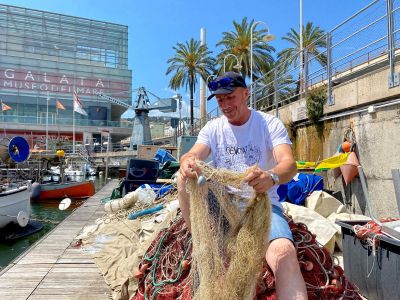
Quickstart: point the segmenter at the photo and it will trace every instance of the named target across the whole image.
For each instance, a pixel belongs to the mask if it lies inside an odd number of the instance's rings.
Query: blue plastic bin
[[[177,159],[173,156],[167,150],[163,149],[158,149],[153,159],[157,161],[161,164],[163,164],[168,161],[177,161]]]

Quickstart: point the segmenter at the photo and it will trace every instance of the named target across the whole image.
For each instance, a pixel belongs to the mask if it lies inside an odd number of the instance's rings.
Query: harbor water
[[[43,224],[43,229],[29,236],[15,240],[9,241],[0,241],[0,269],[5,267],[18,256],[29,248],[37,241],[56,226],[69,215],[86,200],[73,200],[69,208],[65,210],[59,210],[58,205],[59,207],[60,200],[51,200],[44,202],[31,202],[31,214],[30,219],[38,221]],[[98,176],[93,178],[95,183],[95,189],[97,193],[105,184],[105,176]]]

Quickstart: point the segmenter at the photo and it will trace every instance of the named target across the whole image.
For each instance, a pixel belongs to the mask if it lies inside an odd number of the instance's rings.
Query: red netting
[[[353,229],[357,238],[361,240],[364,243],[366,243],[372,246],[377,246],[379,243],[379,236],[383,235],[380,224],[379,226],[375,221],[370,221],[363,225],[355,225],[354,224]],[[397,218],[385,218],[380,220],[381,223],[390,222],[400,220]]]
[[[191,256],[191,237],[182,218],[178,217],[168,229],[162,231],[152,243],[139,266],[136,277],[140,279],[138,292],[131,298],[135,300],[150,299],[164,300],[175,299],[190,300],[190,280],[189,276]],[[332,257],[328,251],[317,243],[315,237],[304,224],[294,223],[291,219],[289,223],[294,237],[297,249],[298,258],[307,288],[309,300],[318,299],[362,299],[354,286],[344,276],[343,270],[340,266],[334,265]],[[263,275],[257,286],[256,295],[256,300],[271,300],[276,299],[274,277],[271,271],[265,263],[263,267]]]

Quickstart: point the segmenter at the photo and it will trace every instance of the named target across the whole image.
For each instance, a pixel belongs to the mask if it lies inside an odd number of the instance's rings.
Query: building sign
[[[0,68],[0,89],[13,90],[20,90],[45,92],[67,94],[73,94],[74,87],[78,94],[85,95],[95,95],[98,93],[110,93],[121,92],[130,90],[130,83],[119,81],[112,81],[108,79],[99,77],[87,77],[69,74],[43,72],[35,70],[24,70],[13,68]]]
[[[21,136],[27,140],[31,148],[35,147],[44,148],[46,141],[46,132],[35,132],[24,130],[6,130],[6,137],[11,138],[17,136]],[[68,145],[72,144],[73,140],[73,133],[68,133],[62,132],[64,133],[49,132],[47,136],[48,145]],[[83,134],[77,132],[75,135],[75,139],[77,143],[81,143],[83,140]]]

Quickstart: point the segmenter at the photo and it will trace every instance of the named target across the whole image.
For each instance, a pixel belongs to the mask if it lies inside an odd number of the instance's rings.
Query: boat
[[[83,181],[77,181],[60,183],[56,182],[44,183],[33,183],[32,188],[31,199],[37,201],[47,200],[54,199],[62,199],[66,198],[77,199],[86,199],[95,194],[95,188],[93,180],[85,180]]]
[[[30,194],[31,188],[30,183],[19,186],[15,185],[4,185],[4,184],[0,186],[0,228],[3,228],[10,223],[14,223],[18,224],[22,227],[26,226],[28,222],[31,209],[30,204]]]

